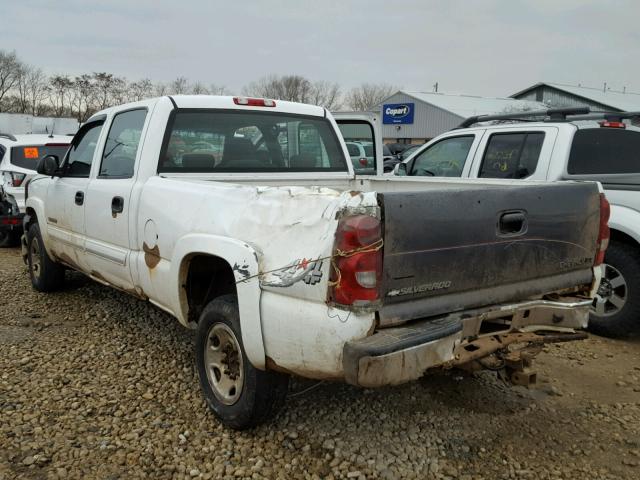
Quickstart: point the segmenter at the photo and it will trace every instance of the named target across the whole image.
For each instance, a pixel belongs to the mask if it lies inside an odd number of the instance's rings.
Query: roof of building
[[[548,108],[544,104],[539,102],[519,100],[507,97],[485,97],[461,94],[453,94],[437,92],[413,92],[400,90],[393,95],[404,94],[412,97],[422,102],[430,104],[436,107],[447,111],[462,118],[466,118],[471,116],[487,114],[508,113],[512,111],[540,109]]]
[[[512,97],[516,97],[542,86],[547,86],[570,94],[576,96],[611,107],[616,110],[629,111],[636,111],[640,110],[640,93],[618,91],[609,89],[587,87],[545,82],[540,82],[534,85],[512,95]]]

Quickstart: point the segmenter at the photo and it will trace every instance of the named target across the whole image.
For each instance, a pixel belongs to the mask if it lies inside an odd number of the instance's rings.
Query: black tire
[[[623,337],[640,332],[640,249],[625,243],[612,241],[606,251],[604,263],[612,268],[606,270],[607,274],[620,275],[625,283],[625,287],[617,287],[619,295],[624,295],[625,301],[621,308],[617,311],[610,311],[606,314],[598,315],[595,309],[591,311],[588,330],[595,334],[610,337]],[[603,278],[599,293],[608,293],[612,283]]]
[[[20,244],[20,240],[21,232],[14,230],[9,231],[0,231],[0,248],[12,248],[17,246]]]
[[[204,309],[200,317],[197,332],[195,359],[202,391],[209,407],[225,426],[238,430],[252,428],[264,422],[276,414],[283,406],[288,390],[289,376],[280,373],[258,370],[251,365],[246,356],[242,342],[238,305],[236,295],[223,295],[212,300]],[[241,350],[241,358],[230,367],[229,352],[222,354],[226,360],[224,374],[228,374],[231,369],[243,374],[241,386],[237,392],[233,386],[230,391],[238,398],[227,399],[226,403],[219,398],[222,387],[218,388],[212,385],[214,376],[220,384],[220,370],[210,367],[211,357],[207,357],[207,352],[216,351],[225,352],[224,347],[214,348],[221,343],[220,334],[229,336],[229,328],[233,333],[234,339]],[[236,356],[230,356],[235,360]]]
[[[64,282],[64,267],[51,259],[46,252],[38,224],[35,223],[30,226],[27,236],[27,264],[32,285],[35,290],[42,292],[50,292],[60,289]]]

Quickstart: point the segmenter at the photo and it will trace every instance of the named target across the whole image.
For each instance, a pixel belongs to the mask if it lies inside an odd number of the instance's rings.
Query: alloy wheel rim
[[[593,313],[599,317],[610,317],[620,312],[627,302],[628,294],[628,287],[625,279],[618,269],[608,264],[603,264],[603,275],[600,286],[594,300],[592,308]]]
[[[216,323],[209,330],[205,347],[204,361],[208,381],[217,399],[225,405],[232,405],[236,403],[241,395],[244,382],[244,374],[242,354],[239,343],[233,331],[226,324]]]

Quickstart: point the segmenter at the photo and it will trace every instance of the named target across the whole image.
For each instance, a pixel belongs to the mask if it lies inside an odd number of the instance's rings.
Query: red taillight
[[[276,107],[276,101],[269,99],[254,98],[244,97],[233,97],[233,100],[236,105],[251,106],[272,107]]]
[[[21,219],[20,218],[10,217],[4,217],[3,219],[2,217],[0,224],[5,225],[19,225],[21,221]]]
[[[331,278],[331,289],[329,293],[330,300],[337,304],[346,305],[366,305],[379,299],[379,287],[382,276],[382,237],[380,221],[375,217],[363,215],[342,218],[337,227]]]
[[[609,243],[610,233],[608,222],[610,215],[610,205],[604,194],[600,193],[600,222],[597,246],[597,251],[594,263],[594,267],[600,265],[604,262],[605,253]]]
[[[604,121],[599,123],[602,128],[619,128],[624,129],[626,128],[626,124],[624,122],[614,121]]]
[[[360,158],[359,161],[360,165],[363,166],[367,166],[367,162],[368,163],[366,158]]]

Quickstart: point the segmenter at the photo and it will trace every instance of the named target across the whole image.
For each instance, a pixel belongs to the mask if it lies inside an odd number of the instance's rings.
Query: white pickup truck
[[[366,387],[397,384],[418,378],[430,369],[451,367],[503,369],[514,383],[526,384],[536,379],[528,364],[542,343],[580,339],[596,287],[607,236],[607,203],[595,182],[522,183],[500,180],[481,182],[355,175],[344,140],[332,115],[321,107],[245,97],[178,96],[159,98],[107,109],[91,117],[80,129],[63,159],[47,155],[38,165],[39,176],[28,182],[23,250],[34,289],[45,292],[59,288],[68,267],[150,302],[197,331],[195,359],[203,392],[210,408],[228,426],[243,429],[258,424],[278,409],[286,395],[289,375],[344,381]]]
[[[473,117],[464,121],[461,127],[440,135],[418,150],[396,167],[396,174],[433,177],[494,178],[544,181],[575,180],[601,181],[611,208],[610,229],[611,240],[606,252],[603,278],[592,309],[589,330],[602,335],[623,336],[640,332],[640,128],[624,121],[640,118],[640,112],[590,113],[589,108],[566,108]]]

